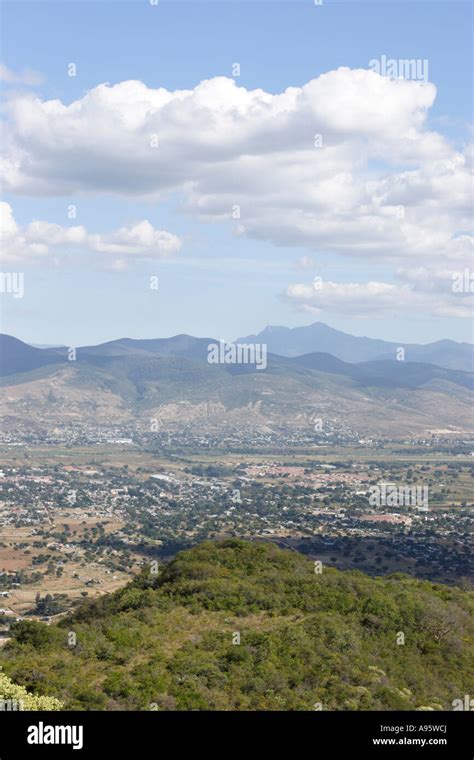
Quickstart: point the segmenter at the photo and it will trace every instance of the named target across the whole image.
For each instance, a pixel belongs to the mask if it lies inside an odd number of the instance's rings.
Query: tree
[[[64,709],[64,704],[59,700],[54,697],[43,696],[29,693],[24,687],[14,684],[12,680],[0,671],[0,703],[11,702],[13,709],[24,711],[58,711]]]

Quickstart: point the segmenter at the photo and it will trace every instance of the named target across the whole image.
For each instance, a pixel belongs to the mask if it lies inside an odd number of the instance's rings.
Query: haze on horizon
[[[90,342],[80,341],[76,347],[95,346],[120,341],[124,339],[129,339],[137,341],[160,339],[165,340],[170,340],[181,335],[185,335],[193,338],[202,339],[207,338],[230,343],[245,340],[263,339],[263,335],[270,331],[280,330],[287,331],[290,341],[292,335],[302,329],[321,326],[330,330],[336,330],[333,326],[325,322],[317,321],[291,327],[284,325],[265,325],[262,329],[258,329],[249,336],[234,336],[229,339],[220,337],[217,333],[207,335],[190,333],[192,332],[149,335],[112,335],[105,340],[94,340]],[[29,341],[17,335],[11,336],[37,348],[51,348],[72,346],[71,342],[65,341],[61,343],[48,343],[47,340],[41,342]],[[356,338],[366,338],[370,340],[386,340],[379,335],[372,335],[354,330],[350,332],[341,331],[337,330],[338,333]],[[427,345],[438,341],[429,341],[418,343],[414,341],[406,341],[407,344]],[[473,345],[474,341],[454,341],[455,343]],[[439,338],[440,341],[446,340],[450,342],[449,338]]]

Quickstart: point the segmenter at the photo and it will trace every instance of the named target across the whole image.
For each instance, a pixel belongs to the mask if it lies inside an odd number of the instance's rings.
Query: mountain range
[[[472,411],[474,374],[468,371],[421,361],[399,360],[382,352],[378,358],[353,363],[340,358],[342,344],[335,339],[330,353],[316,350],[300,355],[267,354],[267,367],[262,371],[253,364],[209,364],[208,347],[215,339],[180,335],[169,338],[138,340],[125,338],[93,346],[80,347],[73,353],[65,347],[36,348],[8,335],[0,337],[0,373],[3,389],[0,408],[8,429],[27,421],[36,429],[87,422],[105,424],[133,424],[149,430],[151,419],[159,419],[163,428],[186,424],[203,431],[237,425],[269,432],[279,427],[307,428],[314,417],[326,420],[330,429],[349,429],[361,434],[376,434],[394,438],[430,433],[464,433],[474,430]],[[458,352],[458,364],[470,345],[452,343]],[[372,341],[341,334],[347,347],[350,341]],[[327,326],[315,324],[315,332],[323,334]],[[262,332],[254,342],[262,342]],[[251,337],[241,340],[251,344]]]
[[[265,343],[269,351],[284,356],[296,356],[313,352],[327,352],[346,362],[377,361],[395,359],[399,347],[405,350],[405,360],[412,362],[424,362],[448,368],[474,371],[474,346],[469,343],[460,343],[450,340],[441,340],[426,344],[399,343],[365,337],[357,337],[335,329],[322,322],[316,322],[310,325],[292,328],[277,326],[268,326],[259,333],[239,338],[236,343]]]

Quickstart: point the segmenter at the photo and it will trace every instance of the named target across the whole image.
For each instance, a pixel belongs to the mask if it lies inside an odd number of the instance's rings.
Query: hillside
[[[207,542],[181,553],[155,576],[145,571],[124,589],[82,606],[72,617],[49,627],[41,623],[21,622],[14,625],[14,640],[2,650],[0,661],[7,676],[30,691],[63,700],[66,709],[250,710],[314,710],[319,702],[324,710],[452,709],[452,701],[468,693],[474,677],[472,593],[398,575],[373,579],[359,572],[341,572],[325,567],[317,574],[313,562],[301,555],[268,544],[229,540],[218,543]],[[67,645],[71,633],[76,634],[76,646]],[[402,633],[406,643],[396,643]]]
[[[43,434],[60,427],[78,425],[127,425],[148,433],[151,419],[159,419],[162,430],[185,424],[200,433],[207,429],[224,430],[229,426],[268,432],[284,427],[309,431],[314,428],[314,417],[323,418],[328,430],[351,430],[355,436],[375,435],[401,439],[443,431],[456,434],[472,432],[474,425],[472,410],[474,374],[458,370],[451,370],[425,363],[389,360],[351,364],[326,353],[313,353],[292,358],[269,354],[267,367],[262,371],[249,364],[208,364],[207,359],[208,340],[181,336],[163,341],[134,341],[127,339],[94,347],[78,348],[76,361],[68,361],[64,349],[34,349],[9,336],[1,336],[0,347],[5,344],[0,411],[7,431],[23,428]],[[25,370],[23,356],[27,357],[29,370]]]
[[[0,334],[0,376],[28,372],[52,363],[58,360],[54,350],[37,348],[29,345],[19,340],[12,336]]]

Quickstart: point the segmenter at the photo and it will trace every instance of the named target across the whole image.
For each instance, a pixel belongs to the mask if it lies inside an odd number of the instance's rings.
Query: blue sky
[[[181,240],[180,252],[168,259],[127,258],[125,266],[112,271],[97,252],[66,244],[39,264],[16,252],[19,261],[2,269],[25,272],[25,293],[23,299],[2,293],[3,330],[30,342],[78,345],[121,337],[156,337],[180,333],[231,338],[257,331],[269,324],[299,325],[321,320],[349,332],[403,341],[427,342],[445,337],[472,341],[471,323],[440,286],[442,254],[449,230],[452,241],[467,232],[463,214],[457,207],[441,226],[435,266],[427,253],[415,261],[421,241],[411,240],[403,260],[390,250],[366,254],[365,226],[361,225],[357,247],[341,242],[334,248],[326,233],[320,237],[317,214],[312,219],[315,242],[298,228],[280,223],[278,230],[268,229],[280,214],[267,208],[258,211],[240,235],[217,211],[201,212],[199,197],[185,211],[188,182],[210,186],[194,176],[171,190],[150,196],[113,191],[113,170],[120,162],[120,136],[117,132],[117,160],[108,164],[107,190],[94,191],[93,167],[84,166],[84,178],[70,193],[71,184],[61,187],[63,172],[54,156],[56,136],[48,147],[42,129],[29,117],[27,139],[18,114],[11,143],[32,155],[48,189],[39,191],[32,178],[7,185],[3,194],[21,231],[36,219],[62,226],[82,225],[90,235],[105,235],[146,218],[155,229],[168,231]],[[441,175],[429,177],[441,211],[445,207],[437,192],[452,156],[462,153],[471,137],[472,104],[471,3],[450,2],[324,2],[321,7],[308,2],[160,2],[156,8],[144,0],[121,2],[86,0],[79,2],[2,2],[3,32],[1,61],[11,74],[3,88],[6,101],[17,98],[19,92],[35,92],[42,101],[59,100],[67,107],[101,84],[139,80],[149,89],[194,90],[202,80],[232,76],[233,63],[240,63],[239,87],[275,95],[290,87],[299,87],[341,67],[366,70],[374,57],[428,59],[430,80],[438,90],[420,131],[440,134],[452,153],[443,148]],[[363,167],[354,164],[359,184],[413,169],[413,159],[405,160],[396,146],[396,162],[385,147],[380,160],[371,157]],[[401,287],[402,299],[392,306],[377,288],[373,305],[361,314],[362,289],[354,305],[344,284],[376,282]],[[334,297],[319,302],[316,294],[307,292],[315,275],[330,282]],[[25,68],[40,72],[43,81],[33,86],[20,81]],[[208,163],[209,172],[222,194],[226,173]],[[241,208],[253,211],[256,202],[250,192]],[[150,274],[160,277],[158,292],[149,289]],[[73,222],[67,217],[70,204],[76,205],[78,215]],[[77,65],[77,76],[69,77],[66,68],[71,61]],[[351,151],[357,150],[359,135],[350,133]],[[99,112],[96,125],[91,124],[91,141],[102,123]],[[416,186],[424,185],[428,168],[423,167]],[[235,170],[236,188],[245,186],[239,170]],[[407,206],[420,204],[409,190]],[[453,252],[453,270],[463,266]],[[255,137],[265,150],[265,133]],[[301,202],[295,194],[294,209],[300,209]],[[305,256],[314,264],[297,264]],[[436,163],[426,154],[426,167]],[[192,117],[188,128],[191,135],[195,127]],[[325,224],[333,222],[325,209]],[[426,207],[433,205],[426,190]],[[405,288],[422,288],[414,295]],[[423,223],[430,230],[429,213]],[[129,183],[135,182],[133,164]]]

